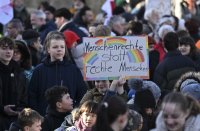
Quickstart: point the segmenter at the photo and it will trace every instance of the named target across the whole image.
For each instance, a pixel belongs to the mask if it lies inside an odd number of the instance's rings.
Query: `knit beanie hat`
[[[142,127],[141,125],[143,124],[143,120],[142,115],[135,111],[130,109],[129,112],[128,122],[127,125],[124,130],[126,131],[130,131],[137,130]]]
[[[160,89],[154,82],[150,81],[144,81],[141,79],[135,78],[130,79],[128,80],[128,84],[129,88],[133,89],[137,91],[145,89],[149,89],[152,93],[155,99],[158,100],[161,95],[161,91]]]
[[[39,37],[39,33],[36,31],[31,29],[27,29],[29,30],[24,30],[26,31],[22,32],[22,39],[26,41],[28,45],[29,44],[32,43],[30,41],[34,39],[37,39]]]
[[[164,36],[169,32],[174,32],[174,28],[170,25],[163,25],[159,28],[158,32],[158,36],[162,39],[164,39]]]
[[[72,31],[66,30],[68,31],[66,31],[63,33],[65,37],[65,40],[67,48],[69,49],[73,46],[74,42],[78,42],[80,39],[78,35]]]
[[[155,108],[156,104],[155,98],[154,97],[151,91],[146,89],[144,90],[138,91],[135,93],[135,97],[134,104],[135,105],[141,109],[148,108]]]
[[[152,81],[143,81],[143,89],[149,89],[152,93],[156,101],[157,100],[159,99],[161,95],[161,91],[157,84]]]
[[[200,83],[199,83],[193,79],[188,79],[186,80],[181,84],[180,91],[185,94],[187,94],[195,99],[199,101],[200,99]]]
[[[132,78],[128,80],[128,84],[129,88],[132,88],[136,90],[137,91],[142,89],[143,84],[143,80],[138,78]]]

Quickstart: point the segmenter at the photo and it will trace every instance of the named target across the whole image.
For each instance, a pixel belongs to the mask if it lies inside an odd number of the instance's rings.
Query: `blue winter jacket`
[[[78,105],[79,103],[86,91],[86,86],[81,73],[79,69],[76,66],[65,59],[62,61],[58,61],[52,62],[51,63],[49,58],[47,58],[44,62],[39,65],[34,69],[32,77],[30,82],[29,89],[29,103],[30,107],[36,110],[42,115],[44,115],[46,110],[47,104],[47,102],[45,98],[45,91],[53,86],[58,85],[66,86],[68,88],[70,96],[74,101],[74,105]]]

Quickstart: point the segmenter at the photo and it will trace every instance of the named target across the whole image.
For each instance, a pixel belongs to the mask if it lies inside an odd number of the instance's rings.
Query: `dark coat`
[[[63,28],[58,31],[63,32],[67,30],[68,30],[72,31],[78,35],[80,39],[80,44],[82,42],[82,38],[84,37],[88,37],[87,36],[82,30],[80,30],[78,26],[76,26],[74,22],[69,22],[71,23],[67,23],[64,27],[63,25]]]
[[[154,81],[161,89],[172,90],[173,90],[175,84],[180,77],[182,75],[187,72],[191,71],[195,71],[196,69],[194,64],[192,60],[185,56],[181,55],[182,54],[178,51],[173,51],[166,53],[166,54],[163,60],[163,61],[160,62],[156,69],[154,73]]]
[[[18,64],[15,62],[11,60],[9,64],[10,65],[5,65],[0,62],[0,129],[0,131],[3,126],[2,124],[4,124],[6,128],[8,128],[10,124],[11,121],[17,118],[17,116],[15,117],[7,116],[4,112],[4,106],[7,105],[16,105],[16,109],[13,110],[21,111],[26,105],[27,107],[27,94],[26,81],[25,77]]]
[[[9,130],[7,131],[22,131],[22,129],[20,125],[16,122],[13,122],[10,126]]]
[[[97,89],[98,88],[94,88],[90,90],[86,92],[86,93],[83,97],[80,103],[81,104],[82,104],[87,101],[90,100],[94,101],[95,102],[99,103],[108,97],[112,96],[113,95],[118,95],[126,101],[127,101],[127,95],[126,91],[122,94],[121,95],[114,93],[116,92],[108,91],[104,94],[100,93]]]
[[[34,69],[32,77],[30,82],[29,89],[29,105],[34,109],[40,113],[40,114],[44,116],[47,105],[47,101],[45,99],[44,94],[45,96],[45,91],[53,86],[58,85],[66,86],[68,88],[70,96],[74,101],[74,105],[78,105],[79,103],[86,91],[86,86],[81,73],[79,69],[74,65],[70,63],[66,58],[62,61],[60,61],[50,62],[50,58],[49,57],[44,60],[44,62],[40,64]]]
[[[44,118],[44,122],[42,124],[42,131],[52,131],[56,129],[61,126],[62,122],[64,121],[66,116],[70,114],[71,113],[62,113],[57,111],[50,108],[48,108],[47,111],[47,113],[45,117]]]
[[[39,32],[42,45],[44,45],[44,41],[46,37],[49,32],[57,30],[57,26],[56,25],[53,21],[50,21],[48,22],[44,25],[39,28],[38,32]]]

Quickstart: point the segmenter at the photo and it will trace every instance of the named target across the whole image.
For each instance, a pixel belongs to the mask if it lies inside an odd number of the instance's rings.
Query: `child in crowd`
[[[47,113],[42,124],[42,130],[47,131],[52,131],[60,126],[62,122],[63,122],[66,115],[70,114],[70,113],[73,108],[73,101],[70,97],[69,92],[68,94],[68,89],[66,87],[58,86],[54,86],[46,91],[45,94],[49,107],[47,109]]]
[[[41,128],[41,124],[43,120],[43,117],[36,111],[29,108],[24,108],[19,114],[17,122],[12,123],[10,127],[9,131],[39,131],[43,128]]]
[[[56,129],[56,131],[91,131],[92,128],[96,121],[96,119],[97,115],[96,117],[97,112],[98,104],[92,101],[87,101],[81,105],[79,109],[74,110],[72,116],[74,118],[72,118],[74,122],[74,126],[68,127],[68,122],[66,121],[62,124],[60,128]]]
[[[101,104],[99,108],[97,113],[97,117],[96,124],[94,126],[93,131],[122,131],[126,125],[128,120],[128,108],[126,103],[119,97],[115,95],[110,97]]]
[[[157,118],[156,123],[156,129],[152,130],[153,131],[199,131],[200,129],[200,106],[198,102],[190,97],[182,94],[181,93],[173,92],[174,93],[170,93],[166,96],[165,97],[162,104],[162,109]]]
[[[95,124],[97,115],[95,114],[97,114],[97,110],[98,104],[94,102],[90,101],[86,101],[86,102],[82,104],[78,112],[78,115],[79,117],[75,122],[74,126],[67,128],[66,131],[91,131],[94,124]]]
[[[45,48],[47,55],[47,56],[40,65],[37,66],[34,71],[30,82],[29,91],[29,103],[32,108],[37,110],[37,111],[43,115],[45,114],[46,106],[47,108],[47,103],[44,97],[45,91],[51,87],[55,85],[65,86],[68,87],[69,93],[71,97],[74,101],[74,105],[78,105],[79,103],[86,91],[86,86],[80,71],[76,66],[69,61],[69,57],[67,54],[66,48],[65,39],[62,33],[55,31],[54,32],[50,32],[47,36],[45,42]]]

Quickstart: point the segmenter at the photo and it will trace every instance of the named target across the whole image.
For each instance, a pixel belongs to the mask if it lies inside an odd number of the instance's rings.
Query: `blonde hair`
[[[65,37],[64,36],[61,32],[56,31],[52,31],[48,33],[45,39],[44,44],[45,50],[45,54],[48,54],[47,51],[50,46],[52,40],[61,40],[65,41]],[[69,56],[68,49],[67,51],[66,45],[65,43],[65,57],[66,55],[68,59],[70,59]]]
[[[37,111],[33,110],[30,108],[24,108],[20,113],[18,117],[18,121],[19,125],[23,128],[26,126],[32,126],[36,121],[40,121],[43,122],[43,118]]]

